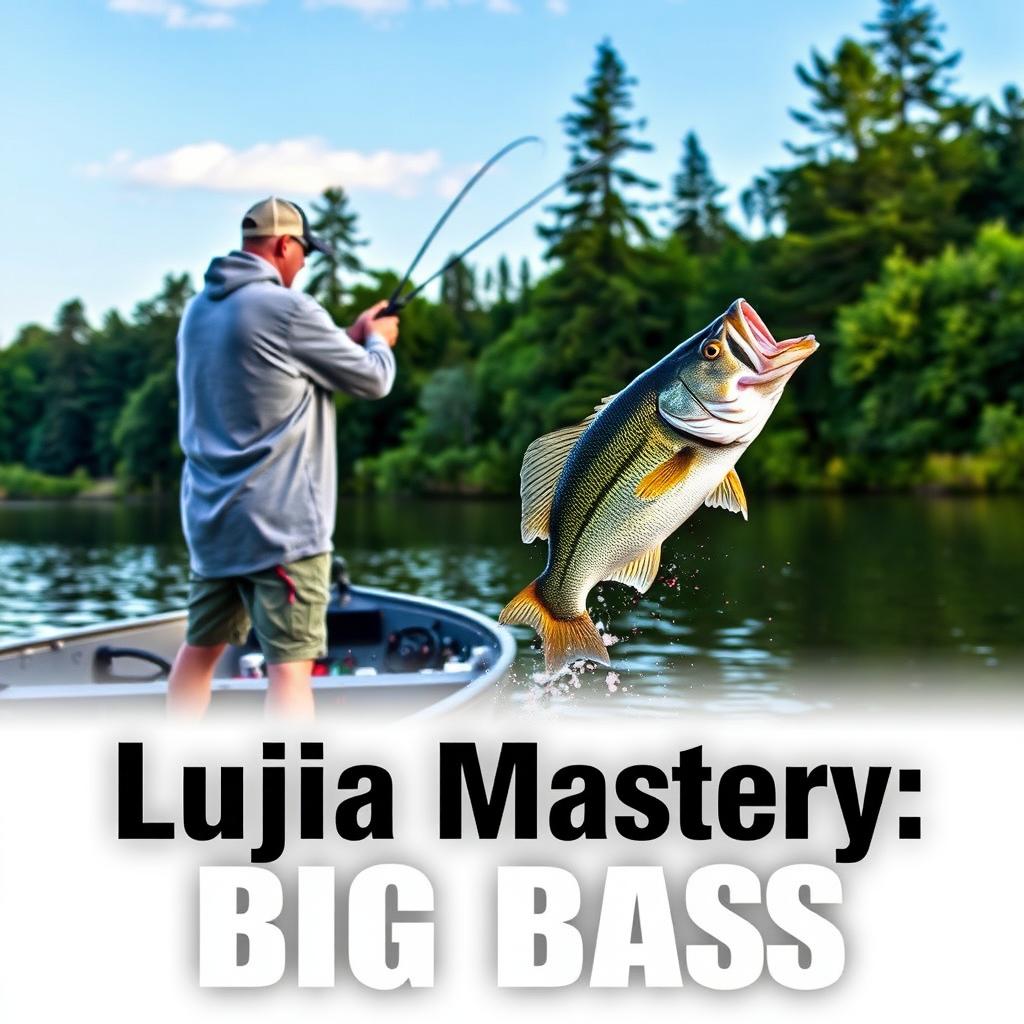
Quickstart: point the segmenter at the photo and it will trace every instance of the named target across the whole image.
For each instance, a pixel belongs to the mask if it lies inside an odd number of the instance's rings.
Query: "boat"
[[[398,719],[441,716],[485,701],[509,672],[516,653],[515,642],[506,629],[482,614],[442,601],[352,585],[339,559],[334,568],[332,597],[327,609],[328,654],[314,664],[312,684],[318,712],[364,713]],[[164,707],[171,662],[185,635],[187,616],[185,610],[102,624],[0,647],[0,716],[17,708],[85,705],[108,707]],[[266,685],[259,646],[252,633],[243,646],[229,646],[215,668],[211,714],[245,705],[261,707]]]

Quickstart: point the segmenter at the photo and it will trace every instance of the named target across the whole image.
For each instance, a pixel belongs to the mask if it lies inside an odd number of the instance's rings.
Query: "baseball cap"
[[[276,197],[269,197],[253,205],[245,214],[242,221],[242,238],[289,235],[301,239],[307,252],[315,250],[330,256],[335,256],[333,248],[326,242],[312,233],[305,211],[298,204]]]

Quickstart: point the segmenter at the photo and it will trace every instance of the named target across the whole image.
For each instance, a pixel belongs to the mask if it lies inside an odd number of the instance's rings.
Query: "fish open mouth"
[[[740,387],[760,385],[789,377],[804,360],[816,351],[819,346],[813,335],[779,341],[775,339],[751,305],[742,298],[735,301],[725,315],[725,332],[727,344],[738,348],[737,357],[754,370],[753,374],[741,377],[736,383]]]

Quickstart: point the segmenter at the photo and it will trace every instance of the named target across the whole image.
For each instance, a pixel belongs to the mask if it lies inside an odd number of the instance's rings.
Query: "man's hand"
[[[383,317],[379,319],[374,319],[375,315],[388,305],[386,301],[381,301],[360,314],[355,323],[346,330],[352,340],[360,344],[365,344],[366,339],[371,333],[375,333],[382,337],[393,348],[398,340],[399,325],[398,316]]]

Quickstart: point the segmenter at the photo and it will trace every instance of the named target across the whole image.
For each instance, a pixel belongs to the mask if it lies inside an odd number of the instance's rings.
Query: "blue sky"
[[[370,245],[362,252],[370,265],[404,267],[458,183],[503,142],[522,134],[541,134],[547,147],[521,149],[465,203],[423,263],[425,272],[564,171],[564,137],[559,122],[591,71],[596,43],[607,34],[638,81],[633,97],[655,151],[633,165],[663,183],[674,173],[684,132],[696,129],[732,199],[763,167],[787,162],[782,140],[799,138],[786,109],[806,103],[792,69],[815,47],[830,52],[843,34],[855,34],[877,11],[873,0],[419,0],[7,0],[2,6],[5,44],[4,151],[0,181],[11,206],[0,274],[0,345],[28,321],[50,323],[60,302],[80,296],[95,323],[110,306],[126,310],[156,292],[166,271],[189,271],[198,281],[210,258],[235,246],[241,212],[271,191],[306,203],[332,182],[347,187]],[[1021,83],[1020,53],[1024,51],[1024,4],[1003,0],[936,0],[950,46],[964,50],[959,87],[972,96],[995,94],[1007,81]],[[502,253],[536,260],[540,249],[530,216],[479,251],[482,263],[492,263]]]

